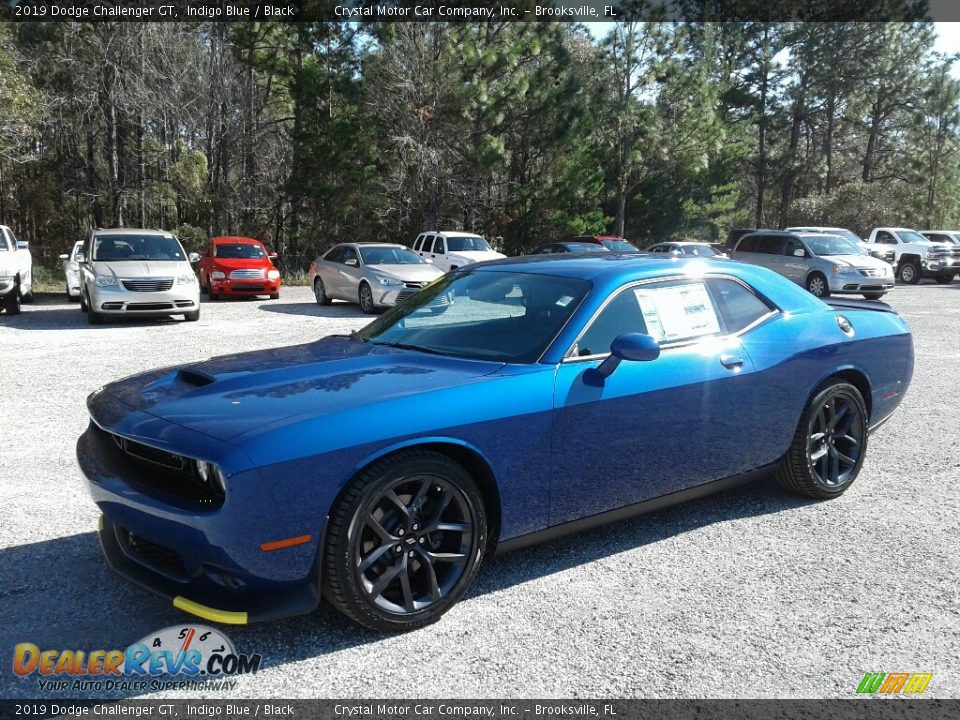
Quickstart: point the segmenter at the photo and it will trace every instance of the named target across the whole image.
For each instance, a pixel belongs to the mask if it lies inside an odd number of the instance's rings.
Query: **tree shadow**
[[[167,601],[113,574],[102,557],[95,533],[89,532],[0,550],[0,652],[12,654],[14,644],[31,641],[42,649],[123,649],[150,633],[168,626],[202,621],[178,611]],[[467,606],[483,596],[511,587],[725,521],[795,510],[813,501],[786,495],[765,479],[752,484],[487,560],[464,602]],[[258,648],[281,648],[280,652],[263,656],[262,667],[274,667],[367,644],[376,644],[389,638],[349,622],[324,602],[313,614],[265,624],[223,627],[241,653],[261,652]],[[11,672],[0,674],[0,697],[42,697],[35,674],[21,680]],[[123,698],[135,693],[71,692],[70,697]]]

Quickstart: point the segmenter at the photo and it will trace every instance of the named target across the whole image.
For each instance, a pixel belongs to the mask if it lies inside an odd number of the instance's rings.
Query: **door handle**
[[[720,363],[725,367],[732,370],[738,370],[742,368],[743,364],[743,357],[739,355],[728,354],[720,355]]]

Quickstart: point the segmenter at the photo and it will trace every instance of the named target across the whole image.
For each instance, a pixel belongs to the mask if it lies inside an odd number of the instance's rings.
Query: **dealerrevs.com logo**
[[[14,649],[13,672],[23,678],[36,677],[41,691],[148,691],[175,689],[234,689],[236,676],[256,673],[261,666],[261,654],[238,654],[231,640],[218,630],[202,625],[170,626],[147,636],[123,650],[101,650],[43,649],[30,642],[17,644]]]
[[[897,673],[867,672],[856,689],[857,694],[873,694],[877,693],[886,695],[901,694],[920,694],[925,691],[933,677],[933,673],[907,673],[903,672]]]

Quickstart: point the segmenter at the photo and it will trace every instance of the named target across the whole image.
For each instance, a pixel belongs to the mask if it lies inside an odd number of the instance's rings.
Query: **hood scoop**
[[[200,370],[194,369],[182,369],[178,371],[178,380],[195,387],[202,387],[214,383],[216,378]]]

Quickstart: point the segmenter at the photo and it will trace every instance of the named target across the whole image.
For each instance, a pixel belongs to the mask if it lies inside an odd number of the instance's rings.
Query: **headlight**
[[[381,276],[377,278],[380,285],[386,286],[402,286],[404,282],[395,278]]]
[[[192,273],[188,273],[182,274],[177,278],[177,284],[192,284],[197,282],[195,274],[191,272]]]
[[[854,271],[854,268],[848,265],[833,265],[833,272],[836,274],[849,274]]]
[[[269,280],[278,280],[280,277],[280,272],[275,269],[268,271],[267,276]]]
[[[113,276],[103,275],[97,275],[96,278],[96,283],[97,287],[117,286],[118,284],[117,278]]]
[[[195,463],[198,476],[203,483],[222,494],[225,494],[225,478],[222,471],[219,467],[213,464],[198,459]]]
[[[220,280],[225,279],[226,276],[224,272],[220,271],[214,271],[210,274],[210,278],[216,280]]]

